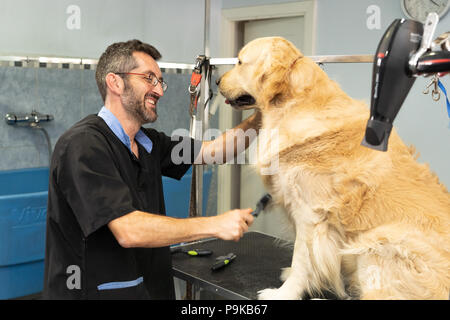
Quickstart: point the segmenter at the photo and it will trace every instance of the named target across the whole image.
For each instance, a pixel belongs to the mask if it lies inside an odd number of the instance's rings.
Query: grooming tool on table
[[[272,199],[271,195],[267,193],[259,200],[256,206],[256,208],[251,214],[255,217],[257,217],[262,210],[264,210],[264,209],[271,200]]]
[[[189,255],[190,256],[208,256],[212,254],[213,253],[211,250],[203,249],[192,249],[190,250],[179,247],[171,247],[171,249],[170,249],[172,254],[182,252],[180,253],[185,253]]]
[[[236,256],[234,253],[230,253],[227,255],[218,257],[217,259],[216,257],[216,261],[214,264],[211,269],[214,271],[215,271],[222,268],[226,266],[236,258]]]

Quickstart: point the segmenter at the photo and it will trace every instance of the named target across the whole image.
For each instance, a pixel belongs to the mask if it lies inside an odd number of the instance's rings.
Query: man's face
[[[121,98],[125,110],[139,122],[142,124],[156,121],[157,117],[157,103],[160,97],[162,97],[164,93],[161,84],[154,86],[143,76],[139,75],[128,75],[125,84],[125,90]],[[162,80],[161,70],[155,60],[150,56],[142,52],[134,52],[133,55],[138,65],[135,69],[131,70],[130,73],[154,74],[158,79]]]

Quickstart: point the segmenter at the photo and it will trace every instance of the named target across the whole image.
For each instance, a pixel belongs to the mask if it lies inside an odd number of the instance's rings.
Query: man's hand
[[[248,227],[253,223],[254,218],[251,214],[252,210],[253,209],[250,208],[246,209],[238,209],[232,210],[211,218],[212,218],[211,222],[215,225],[211,226],[216,230],[216,237],[217,237],[223,240],[232,240],[237,241],[243,236],[244,232],[248,231]]]
[[[140,247],[150,248],[170,245],[175,243],[186,242],[212,237],[216,237],[225,240],[231,240],[238,241],[248,229],[253,222],[254,217],[251,215],[252,209],[238,209],[229,211],[217,216],[207,217],[199,217],[183,219],[175,218],[148,213],[140,211],[135,211],[115,219],[108,223],[109,228],[120,245],[125,248]]]

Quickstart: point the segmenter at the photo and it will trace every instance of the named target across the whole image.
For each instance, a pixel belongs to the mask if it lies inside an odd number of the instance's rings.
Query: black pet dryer
[[[388,27],[379,44],[374,59],[373,68],[370,118],[368,121],[362,145],[377,150],[386,151],[388,147],[388,141],[392,128],[393,122],[417,76],[423,75],[427,76],[437,73],[450,72],[449,32],[444,34],[432,44],[432,39],[438,20],[438,15],[430,12],[425,24],[413,20],[397,19]]]

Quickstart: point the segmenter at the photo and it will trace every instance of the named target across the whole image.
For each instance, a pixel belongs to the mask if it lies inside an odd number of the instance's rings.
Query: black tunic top
[[[180,179],[189,168],[190,164],[174,164],[171,158],[171,151],[180,140],[172,141],[170,137],[153,129],[140,128],[154,143],[150,154],[138,143],[139,159],[115,136],[103,119],[96,115],[90,115],[76,124],[63,135],[56,144],[50,169],[49,190],[47,217],[44,288],[43,298],[51,299],[175,299],[169,247],[155,248],[122,248],[106,225],[111,221],[136,210],[157,214],[165,215],[165,209],[161,175]],[[196,157],[193,146],[190,151],[192,160]],[[194,146],[193,140],[189,145]]]

